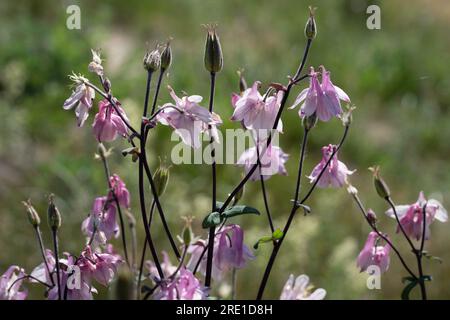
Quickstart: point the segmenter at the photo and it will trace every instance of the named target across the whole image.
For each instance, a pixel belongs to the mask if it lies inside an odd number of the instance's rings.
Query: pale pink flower
[[[377,242],[380,239],[377,233],[372,231],[369,234],[366,242],[363,249],[359,254],[357,260],[357,265],[360,269],[361,272],[366,271],[368,267],[373,266],[379,266],[381,273],[387,272],[390,262],[390,245],[386,244],[383,246],[378,245]]]
[[[256,163],[257,165],[258,155],[258,150],[260,154],[261,169],[260,171],[259,166],[254,172],[250,178],[251,181],[259,180],[261,174],[265,180],[269,178],[275,174],[287,175],[287,172],[284,166],[288,158],[288,155],[282,151],[281,147],[269,145],[266,149],[266,141],[258,144],[259,151],[256,146],[250,148],[243,152],[237,162],[237,165],[242,166],[247,174]]]
[[[120,205],[126,208],[130,208],[130,195],[128,190],[126,187],[126,185],[117,174],[113,174],[110,178],[110,181],[112,189],[113,189],[118,201]]]
[[[24,300],[27,298],[28,292],[27,290],[20,291],[24,279],[20,279],[25,276],[24,269],[14,265],[9,267],[6,271],[0,278],[0,300]]]
[[[448,215],[446,210],[439,201],[432,199],[427,200],[422,192],[420,192],[418,200],[414,203],[409,205],[403,205],[395,206],[400,222],[408,236],[419,240],[422,238],[423,228],[423,208],[425,204],[427,204],[425,212],[426,214],[425,239],[428,240],[430,236],[430,225],[436,220],[443,222],[448,221]],[[392,208],[386,211],[386,213],[389,217],[395,218],[393,209]],[[397,233],[401,230],[397,227]]]
[[[107,197],[97,197],[94,202],[90,215],[83,221],[82,226],[82,230],[85,235],[89,237],[93,236],[94,230],[99,236],[101,240],[110,239],[113,237],[119,237],[119,227],[116,220],[116,207],[114,203],[109,199],[108,201]]]
[[[168,255],[166,251],[163,251],[162,254],[163,258],[160,264],[161,268],[163,272],[166,276],[170,276],[171,275],[176,271],[177,267],[171,263]],[[154,262],[150,260],[146,260],[148,261],[145,261],[145,266],[152,280],[157,279],[159,279],[159,274],[156,266]]]
[[[326,295],[326,291],[321,288],[315,289],[317,290],[312,291],[309,285],[309,277],[306,275],[301,275],[296,278],[291,274],[283,288],[280,298],[280,300],[323,300]]]
[[[198,136],[207,129],[208,125],[215,126],[221,123],[220,117],[216,114],[212,114],[206,109],[199,105],[203,98],[198,95],[184,96],[180,99],[171,87],[168,87],[175,104],[171,103],[167,103],[162,106],[163,110],[157,115],[157,119],[161,124],[170,126],[174,129],[176,134],[181,137],[182,142],[194,148],[198,148],[202,145]],[[213,138],[215,134],[213,130]]]
[[[91,49],[92,56],[92,60],[89,64],[88,66],[88,70],[93,73],[94,73],[99,76],[103,76],[104,72],[104,70],[102,64],[102,60],[100,56],[100,52],[95,50]]]
[[[338,87],[332,84],[329,71],[325,71],[325,67],[321,66],[322,72],[322,82],[320,85],[318,78],[318,72],[314,72],[314,69],[311,67],[309,75],[310,75],[310,87],[300,92],[291,108],[295,108],[298,104],[303,103],[300,109],[299,114],[301,117],[310,116],[316,112],[318,118],[322,121],[329,121],[334,116],[339,116],[342,112],[340,101],[350,102],[350,99],[344,91]]]
[[[83,125],[89,114],[89,110],[91,109],[95,96],[95,92],[92,88],[88,86],[83,82],[77,81],[78,83],[75,89],[69,98],[64,101],[63,107],[65,110],[69,110],[75,107],[75,112],[77,119],[77,123],[80,128]]]
[[[340,187],[344,186],[347,180],[347,176],[353,174],[355,170],[351,171],[347,167],[344,163],[338,160],[336,152],[329,164],[320,178],[319,183],[318,181],[317,186],[321,188],[325,188],[329,186],[334,187]],[[333,152],[337,147],[330,144],[330,145],[323,147],[322,150],[323,157],[319,164],[315,166],[312,172],[308,177],[310,179],[310,183],[314,183],[318,177],[320,173],[325,167]]]
[[[93,127],[93,131],[96,138],[99,142],[108,141],[112,141],[116,139],[118,135],[125,137],[128,135],[128,130],[127,126],[120,116],[116,111],[113,105],[106,99],[99,102],[99,111],[96,115],[94,119]],[[117,109],[125,120],[128,121],[124,111],[120,106],[120,102],[116,101],[116,105]]]
[[[283,97],[283,92],[280,91],[275,95],[264,98],[259,92],[258,89],[261,83],[257,80],[251,88],[246,89],[242,94],[242,96],[235,94],[232,95],[232,106],[234,107],[234,111],[231,120],[236,121],[241,121],[244,127],[248,129],[252,129],[257,131],[262,130],[267,130],[272,129]],[[280,119],[278,123],[277,131],[282,132],[282,123]]]
[[[206,295],[207,291],[201,284],[199,280],[193,275],[191,271],[183,267],[182,267],[177,275],[173,279],[169,279],[163,280],[154,294],[152,299],[159,300],[201,300],[206,299]]]

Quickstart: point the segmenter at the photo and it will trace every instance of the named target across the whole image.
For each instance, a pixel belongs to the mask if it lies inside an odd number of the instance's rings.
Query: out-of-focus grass
[[[224,128],[237,128],[228,119],[232,112],[229,100],[231,92],[237,90],[236,69],[245,68],[247,81],[261,80],[265,86],[271,82],[282,82],[295,71],[305,43],[303,29],[309,4],[317,6],[318,35],[312,47],[308,65],[325,65],[332,73],[333,81],[348,92],[357,108],[349,138],[340,155],[350,168],[359,170],[350,178],[366,204],[377,212],[382,226],[406,253],[408,249],[401,237],[396,235],[393,222],[382,216],[387,205],[375,195],[367,166],[380,164],[397,203],[412,203],[421,189],[448,204],[450,176],[448,163],[450,132],[448,121],[450,96],[448,24],[450,5],[445,1],[410,1],[405,9],[400,0],[381,3],[382,30],[370,31],[365,26],[367,1],[199,1],[130,1],[101,3],[79,1],[82,15],[82,30],[68,30],[65,23],[67,3],[48,1],[3,1],[0,5],[0,67],[0,160],[0,273],[10,264],[18,264],[30,271],[40,260],[37,247],[20,201],[30,196],[44,219],[46,207],[45,196],[54,191],[63,216],[60,245],[67,251],[78,253],[84,243],[79,224],[89,212],[93,198],[106,192],[101,164],[94,160],[96,145],[90,126],[92,114],[84,128],[78,129],[72,112],[62,111],[61,104],[70,93],[67,75],[73,71],[87,73],[86,66],[90,59],[90,48],[101,48],[115,95],[121,100],[134,124],[138,122],[146,82],[141,61],[145,49],[173,36],[174,63],[164,83],[192,94],[208,95],[208,76],[203,67],[203,23],[218,22],[225,59],[225,69],[218,75],[216,109],[225,121]],[[314,212],[309,217],[297,216],[271,276],[265,297],[277,298],[289,274],[307,273],[316,285],[327,289],[329,298],[398,298],[402,288],[401,277],[406,275],[394,255],[389,272],[382,277],[382,290],[368,291],[365,286],[366,276],[357,272],[355,260],[369,230],[345,190],[318,190],[308,202]],[[207,166],[181,165],[172,167],[170,185],[162,200],[173,229],[179,232],[182,226],[181,215],[195,215],[197,224],[208,211],[210,199],[210,171]],[[291,155],[287,165],[289,177],[273,177],[267,183],[270,202],[277,228],[283,226],[288,214],[296,170],[302,129],[296,111],[287,110],[283,117],[285,132],[280,139],[282,148]],[[427,245],[430,252],[443,258],[443,265],[430,260],[425,263],[426,273],[433,275],[434,281],[428,286],[432,298],[449,298],[450,264],[448,224],[435,223],[432,227],[432,238]],[[307,174],[319,159],[321,145],[338,142],[342,131],[342,125],[336,120],[329,123],[320,123],[312,133],[308,146],[306,168]],[[245,269],[239,272],[239,298],[254,298],[270,249],[267,244],[256,251],[256,259]],[[121,157],[119,151],[126,143],[116,142],[111,167],[124,178],[133,196],[131,207],[139,219],[135,164]],[[151,134],[149,152],[153,167],[158,165],[158,156],[171,158],[170,129],[158,126]],[[246,229],[246,241],[249,246],[268,231],[265,216],[236,219]],[[241,169],[228,165],[219,165],[219,198],[225,198],[240,177]],[[258,182],[246,187],[245,203],[263,209]],[[159,249],[169,249],[163,235],[155,229]],[[169,101],[167,91],[163,90],[159,104]],[[197,234],[206,235],[197,225]],[[41,297],[34,290],[32,297]]]

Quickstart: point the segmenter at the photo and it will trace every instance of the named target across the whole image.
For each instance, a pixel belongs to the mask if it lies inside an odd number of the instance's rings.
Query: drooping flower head
[[[110,178],[110,183],[120,205],[126,208],[130,208],[130,195],[128,190],[126,187],[126,185],[117,174],[113,174]]]
[[[97,197],[94,202],[90,215],[83,221],[82,226],[82,230],[84,234],[88,237],[92,237],[95,231],[95,239],[99,241],[96,242],[104,243],[108,239],[119,236],[119,227],[116,220],[116,206],[111,200],[106,197]]]
[[[93,131],[96,138],[99,142],[108,141],[112,141],[116,139],[118,135],[125,137],[128,135],[128,129],[124,121],[116,111],[113,105],[106,99],[99,102],[99,111],[96,115],[94,119],[93,127]],[[120,102],[116,100],[115,104],[116,104],[117,109],[125,120],[128,121],[128,119],[124,111],[120,106]]]
[[[291,274],[283,288],[280,298],[280,300],[322,300],[326,297],[326,292],[323,288],[319,288],[313,291],[311,286],[309,286],[309,277],[306,275],[301,275],[296,278]]]
[[[269,178],[275,174],[286,175],[287,173],[285,166],[285,164],[288,158],[287,154],[283,152],[281,148],[277,146],[272,146],[272,143],[266,149],[266,142],[258,143],[258,147],[256,146],[250,148],[243,152],[237,162],[237,165],[242,166],[247,174],[256,163],[257,165],[258,157],[258,152],[260,156],[261,169],[260,171],[259,166],[254,172],[250,178],[250,180],[255,181],[260,179],[261,174],[265,180]]]
[[[333,157],[328,166],[318,181],[317,186],[321,188],[325,188],[329,186],[334,187],[343,187],[347,180],[347,176],[352,174],[356,170],[350,171],[347,167],[343,162],[339,161],[336,152]],[[331,145],[323,147],[322,150],[323,157],[319,164],[315,166],[312,172],[308,177],[313,184],[317,179],[320,173],[325,167],[332,154],[336,150],[337,146],[329,144]]]
[[[77,123],[79,127],[83,126],[86,119],[87,119],[95,97],[95,91],[90,87],[85,84],[88,80],[80,75],[74,74],[68,77],[74,82],[76,86],[74,90],[69,98],[64,101],[63,107],[65,110],[69,110],[75,107],[75,112],[77,119]]]
[[[253,86],[245,90],[241,95],[233,94],[231,100],[234,111],[231,120],[236,121],[241,121],[244,127],[248,129],[252,129],[257,131],[262,130],[268,130],[272,129],[283,97],[283,93],[280,89],[276,95],[272,95],[268,97],[264,97],[259,93],[258,89],[261,84],[258,80],[253,85]],[[282,123],[280,119],[278,123],[277,131],[282,132]]]
[[[308,117],[315,113],[316,113],[318,118],[322,121],[329,121],[332,117],[342,115],[342,109],[340,103],[340,99],[346,102],[350,102],[350,98],[348,96],[343,90],[336,86],[331,81],[329,71],[325,71],[325,67],[321,66],[322,72],[322,83],[319,83],[318,77],[319,73],[314,71],[312,67],[310,69],[310,87],[300,92],[291,108],[295,108],[299,104],[303,102],[299,112],[300,117]]]
[[[161,124],[170,126],[174,129],[176,134],[181,137],[182,142],[194,148],[199,148],[201,144],[199,136],[210,124],[212,127],[218,125],[222,122],[219,116],[211,113],[206,109],[199,105],[203,98],[199,95],[185,96],[179,98],[175,93],[173,89],[169,86],[168,88],[171,96],[176,103],[167,103],[162,106],[163,110],[158,114],[157,119]]]
[[[99,76],[103,76],[104,72],[104,70],[102,64],[102,60],[100,55],[100,51],[98,51],[91,49],[92,57],[92,59],[88,66],[88,70],[93,73],[94,73]]]
[[[379,237],[377,233],[372,231],[369,234],[363,249],[359,254],[357,260],[357,265],[360,269],[361,272],[365,271],[371,266],[379,266],[381,273],[387,272],[390,262],[390,245],[386,244],[383,246],[378,245]]]
[[[0,300],[25,300],[28,294],[27,290],[20,291],[24,278],[25,274],[23,269],[15,265],[9,267],[6,271],[0,278]]]
[[[434,220],[445,222],[448,220],[448,215],[446,210],[439,201],[432,199],[427,200],[425,197],[423,192],[420,192],[418,200],[414,203],[409,205],[403,205],[395,206],[400,222],[408,236],[409,236],[419,241],[422,237],[423,229],[423,208],[426,203],[425,216],[426,214],[425,224],[425,239],[428,240],[430,236],[430,226]],[[386,213],[389,217],[395,218],[393,209],[392,208],[386,211]],[[397,233],[401,230],[397,227]]]
[[[191,271],[183,267],[182,267],[177,275],[173,279],[165,280],[162,282],[152,297],[156,300],[202,300],[206,298],[207,291],[201,284],[199,280],[195,277]]]

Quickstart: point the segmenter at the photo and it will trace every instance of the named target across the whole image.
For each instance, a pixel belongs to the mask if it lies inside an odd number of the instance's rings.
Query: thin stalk
[[[162,80],[165,70],[166,69],[162,68],[161,67],[158,79],[157,84],[153,101],[152,106],[151,114],[152,116],[155,112],[155,108],[156,106],[157,100],[159,93],[162,81]]]
[[[214,249],[215,231],[215,227],[210,227],[209,231],[207,261],[206,269],[205,282],[205,287],[210,287],[211,283],[212,271],[213,255]],[[209,125],[210,135],[210,140],[212,163],[212,206],[211,212],[216,211],[216,195],[217,191],[216,188],[217,180],[216,169],[215,152],[211,130],[211,125]],[[209,112],[213,112],[214,101],[215,85],[215,72],[210,72],[210,93],[209,108]]]
[[[58,253],[59,249],[57,233],[57,229],[53,228],[52,229],[52,233],[54,249],[55,262],[57,278],[57,282],[58,296],[58,300],[61,300],[62,296],[61,295],[61,289],[60,272],[59,259],[59,255]]]
[[[423,267],[422,263],[423,253],[425,243],[426,229],[426,213],[427,203],[424,204],[422,211],[423,226],[422,233],[422,237],[421,241],[420,250],[419,252],[416,252],[416,256],[418,265],[419,277],[420,277],[419,282],[421,290],[422,300],[427,300],[427,295],[424,276],[423,271]]]
[[[43,241],[41,232],[39,226],[34,227],[39,244],[40,251],[44,262],[44,264],[49,275],[50,279],[51,282],[54,287],[55,284],[52,276],[52,272],[51,272],[46,258],[45,249]]]

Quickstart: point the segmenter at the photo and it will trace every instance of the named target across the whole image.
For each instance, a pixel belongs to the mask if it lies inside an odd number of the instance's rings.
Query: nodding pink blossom
[[[207,290],[201,284],[199,280],[195,277],[191,271],[183,267],[182,267],[176,276],[172,279],[167,279],[163,280],[154,294],[153,297],[156,300],[201,300],[206,299],[207,294]]]
[[[316,112],[318,118],[322,121],[329,121],[334,116],[339,116],[342,112],[340,101],[350,102],[350,99],[344,91],[332,83],[330,77],[330,72],[325,70],[325,68],[321,65],[322,73],[322,82],[320,85],[318,78],[318,73],[311,67],[309,75],[310,77],[310,87],[300,92],[291,108],[295,108],[299,104],[303,102],[299,112],[300,117],[310,116]]]
[[[93,126],[93,131],[96,138],[99,142],[108,141],[112,141],[116,139],[118,135],[125,137],[128,135],[128,131],[127,126],[120,116],[116,111],[113,105],[106,99],[99,102],[99,112],[95,116]],[[128,121],[128,120],[124,111],[120,106],[120,102],[117,101],[115,102],[117,109],[125,120]]]
[[[357,265],[360,269],[360,272],[366,271],[370,266],[379,266],[381,273],[387,272],[390,262],[390,245],[388,244],[381,246],[377,244],[379,237],[376,232],[372,231],[369,234],[366,242],[362,250],[359,254],[357,260]]]
[[[90,215],[82,222],[82,230],[84,234],[88,237],[92,237],[95,231],[95,239],[100,239],[105,240],[110,239],[113,237],[119,237],[119,227],[116,220],[116,207],[112,200],[105,197],[97,197],[94,202]],[[102,240],[101,243],[105,243]]]
[[[296,278],[291,274],[283,288],[280,298],[280,300],[323,300],[326,295],[326,290],[319,288],[313,291],[311,289],[309,285],[309,277],[306,275],[301,275]]]
[[[72,256],[64,252],[65,258],[59,259],[60,267],[60,279],[61,295],[64,300],[92,300],[93,298],[92,293],[97,293],[96,289],[92,287],[90,275],[81,269],[77,264],[78,261]],[[37,280],[48,284],[50,287],[47,293],[48,300],[58,300],[59,298],[57,282],[57,275],[55,265],[55,259],[52,250],[46,250],[46,260],[50,270],[52,271],[50,276],[44,263],[39,264],[32,272],[31,275],[35,280],[31,279],[30,282],[37,282]]]
[[[446,210],[439,201],[432,199],[427,200],[425,197],[423,192],[420,192],[418,200],[414,203],[409,205],[403,205],[395,206],[396,211],[400,220],[400,222],[407,235],[418,240],[422,239],[423,227],[423,208],[426,203],[426,208],[425,212],[426,216],[425,223],[426,221],[425,230],[425,239],[428,240],[430,236],[430,225],[436,220],[443,222],[448,221],[448,215]],[[389,217],[395,218],[393,209],[392,208],[386,211],[386,213]],[[397,227],[397,233],[401,230]]]
[[[111,186],[120,205],[126,208],[130,208],[130,195],[128,190],[126,187],[126,185],[117,174],[113,174],[110,178],[110,182]]]
[[[77,119],[77,123],[79,127],[83,126],[83,125],[89,114],[89,110],[91,109],[95,95],[95,91],[84,83],[80,82],[72,93],[70,97],[64,101],[63,107],[65,110],[69,110],[75,107],[75,112]]]
[[[356,170],[350,171],[347,167],[343,162],[339,161],[336,152],[333,157],[328,166],[318,181],[317,186],[321,188],[325,188],[329,186],[334,187],[340,187],[344,186],[347,180],[347,176],[353,174]],[[323,157],[319,164],[315,166],[312,172],[308,177],[310,179],[310,183],[314,183],[317,179],[320,173],[325,167],[332,154],[337,147],[336,145],[330,145],[323,147],[322,150]]]
[[[27,290],[20,291],[25,274],[23,269],[14,265],[9,267],[6,271],[0,278],[0,300],[24,300],[27,298],[28,292]]]
[[[80,268],[81,271],[84,276],[92,278],[104,286],[108,286],[115,276],[117,272],[119,265],[124,262],[121,256],[114,252],[112,245],[108,244],[104,252],[95,252],[89,245],[85,247],[77,264]]]
[[[175,133],[179,136],[185,144],[198,149],[201,145],[199,135],[207,129],[209,124],[213,127],[223,123],[217,114],[212,114],[206,109],[199,105],[203,98],[198,95],[184,96],[180,99],[175,93],[173,89],[169,86],[168,88],[171,96],[176,103],[166,103],[160,108],[164,109],[157,114],[157,119],[161,124],[170,126],[175,129]],[[218,138],[213,128],[212,132],[213,138]]]
[[[216,233],[214,248],[214,253],[212,269],[212,277],[217,280],[221,280],[224,274],[233,268],[244,268],[247,262],[255,257],[254,256],[250,249],[244,244],[244,231],[237,225],[230,225],[225,227],[220,231]],[[194,270],[203,252],[207,242],[203,240],[199,240],[188,248],[188,253],[192,254],[187,266],[190,270]],[[206,266],[207,260],[205,254],[199,266],[198,269],[204,275],[206,271]]]
[[[255,181],[260,179],[261,174],[264,180],[270,178],[273,174],[287,175],[285,164],[288,158],[287,154],[283,152],[281,148],[277,146],[272,146],[271,144],[266,149],[266,142],[258,143],[258,145],[250,148],[243,152],[237,162],[237,165],[242,166],[247,174],[256,163],[257,165],[258,157],[258,152],[260,156],[261,169],[258,167],[254,172],[250,178],[250,180]]]
[[[242,94],[242,96],[235,94],[232,95],[232,106],[234,107],[234,111],[231,120],[236,121],[241,121],[244,127],[248,129],[259,130],[265,130],[272,129],[283,97],[283,92],[280,91],[275,95],[264,98],[259,92],[258,89],[261,83],[257,80],[251,88],[246,89]],[[279,120],[277,130],[282,133],[282,122]]]

